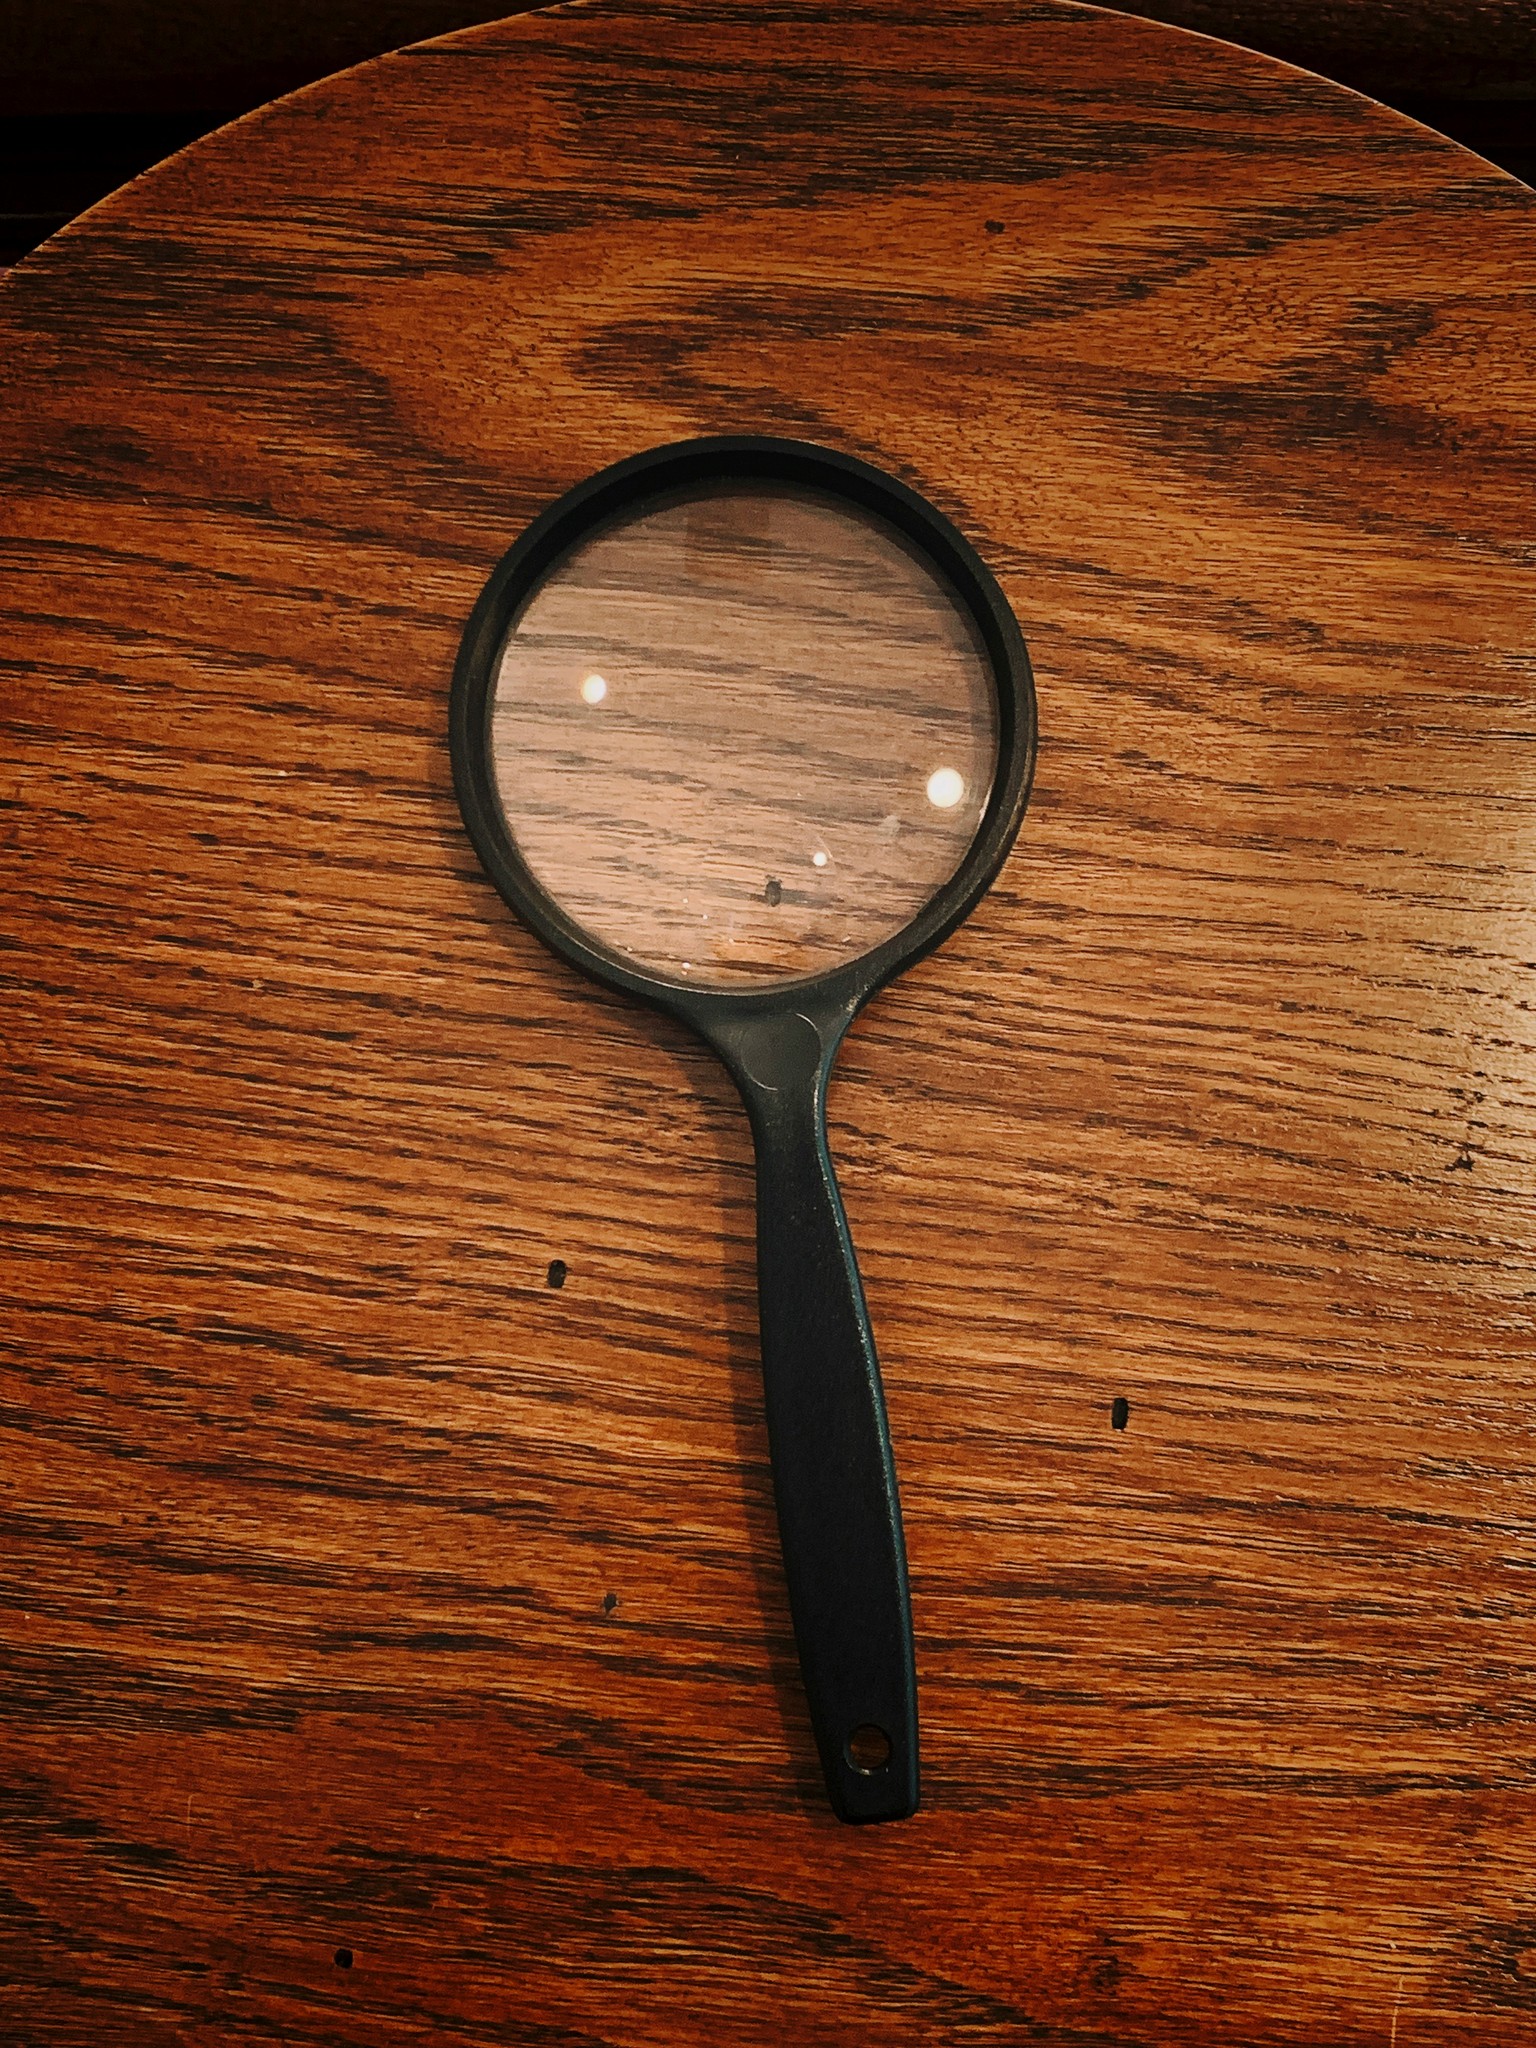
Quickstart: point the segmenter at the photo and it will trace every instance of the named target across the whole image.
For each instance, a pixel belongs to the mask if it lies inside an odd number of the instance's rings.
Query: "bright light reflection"
[[[827,866],[829,855],[824,851],[818,851],[813,854],[812,858],[813,864],[819,868]]]
[[[601,674],[591,673],[582,681],[580,688],[580,693],[584,701],[589,705],[595,706],[604,700],[608,691],[608,685],[606,680]]]
[[[948,766],[934,770],[927,782],[926,791],[929,802],[938,808],[947,809],[954,807],[961,799],[964,793],[964,781],[959,772]]]

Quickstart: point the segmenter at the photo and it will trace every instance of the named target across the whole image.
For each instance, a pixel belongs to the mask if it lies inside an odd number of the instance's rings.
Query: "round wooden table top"
[[[1515,2044],[1536,2031],[1536,1500],[1531,1473],[1536,1224],[1536,752],[1531,690],[1535,195],[1425,130],[1329,83],[1196,35],[1053,0],[668,2],[564,6],[400,53],[264,109],[137,181],[38,252],[0,289],[4,472],[6,1261],[0,2037],[9,2042],[575,2048]],[[462,625],[492,565],[538,509],[592,470],[644,447],[707,432],[791,434],[876,461],[952,516],[1004,584],[1034,655],[1043,732],[1035,796],[1014,856],[974,918],[854,1027],[831,1099],[833,1139],[884,1365],[912,1570],[926,1780],[915,1820],[848,1829],[822,1796],[783,1596],[757,1374],[750,1135],[724,1071],[677,1027],[579,978],[513,921],[470,852],[449,781],[445,696]]]

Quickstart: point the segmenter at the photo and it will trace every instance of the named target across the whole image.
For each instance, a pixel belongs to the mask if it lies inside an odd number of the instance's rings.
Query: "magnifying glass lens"
[[[699,989],[747,989],[817,975],[867,954],[905,928],[959,868],[984,816],[998,763],[997,687],[972,616],[917,548],[873,513],[800,484],[748,480],[695,487],[629,510],[581,540],[537,586],[512,624],[496,667],[490,738],[495,790],[518,854],[547,896],[600,947],[656,977]]]

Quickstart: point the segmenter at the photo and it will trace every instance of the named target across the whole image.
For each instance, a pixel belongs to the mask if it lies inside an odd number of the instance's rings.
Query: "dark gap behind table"
[[[95,201],[198,136],[272,98],[394,47],[522,10],[514,0],[269,0],[238,12],[192,0],[0,0],[0,264],[12,263]],[[1132,11],[1228,38],[1332,76],[1447,134],[1525,181],[1536,185],[1536,0],[1230,0],[1155,0]]]

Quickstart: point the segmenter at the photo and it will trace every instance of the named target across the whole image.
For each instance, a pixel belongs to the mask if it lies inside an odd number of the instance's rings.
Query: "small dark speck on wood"
[[[766,883],[764,891],[764,899],[769,906],[776,906],[782,901],[783,893],[783,887],[781,881],[777,878],[769,878]]]
[[[1129,1402],[1125,1396],[1114,1397],[1111,1408],[1111,1423],[1113,1429],[1123,1431],[1127,1426],[1129,1414]]]
[[[999,234],[1005,231],[1005,223],[998,220],[988,219],[985,223],[985,231],[990,234]]]
[[[568,1269],[566,1263],[558,1258],[550,1260],[547,1272],[547,1287],[554,1289],[563,1288],[567,1277]]]
[[[610,1591],[603,1596],[602,1604],[602,1610],[605,1615],[611,1615],[619,1604],[619,1597],[614,1593]]]

